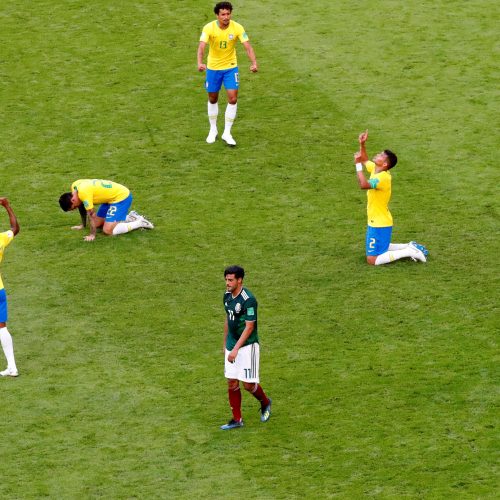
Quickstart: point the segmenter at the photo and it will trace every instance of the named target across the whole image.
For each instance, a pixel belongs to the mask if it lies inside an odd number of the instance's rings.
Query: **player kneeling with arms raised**
[[[393,219],[388,207],[391,196],[391,187],[392,179],[389,170],[397,165],[397,157],[393,152],[387,149],[379,153],[369,162],[366,150],[366,143],[368,136],[368,130],[359,135],[360,150],[354,156],[358,181],[361,189],[367,190],[368,205],[367,203],[368,224],[366,236],[366,259],[369,265],[377,265],[386,264],[402,258],[410,258],[414,261],[426,262],[427,248],[413,241],[406,244],[391,244],[391,239],[393,224]],[[363,171],[363,165],[371,177],[367,180]]]
[[[117,235],[129,232],[140,228],[153,229],[153,224],[141,215],[134,211],[128,211],[132,203],[133,198],[128,188],[115,182],[99,179],[83,179],[75,181],[72,185],[72,191],[62,194],[58,202],[65,212],[78,208],[81,216],[82,224],[71,228],[79,230],[85,228],[88,216],[90,228],[90,234],[84,237],[85,241],[94,241],[97,228],[102,227],[103,232],[108,235]],[[96,214],[94,207],[99,204],[100,206]]]
[[[261,403],[261,422],[267,422],[271,415],[271,399],[267,397],[259,382],[260,349],[257,328],[257,302],[255,297],[248,289],[243,287],[244,269],[238,266],[230,266],[224,270],[226,289],[223,300],[226,316],[224,327],[225,374],[228,384],[228,395],[233,417],[227,424],[220,427],[223,431],[243,427],[241,404],[242,398],[240,388],[240,381],[243,382],[243,387]]]

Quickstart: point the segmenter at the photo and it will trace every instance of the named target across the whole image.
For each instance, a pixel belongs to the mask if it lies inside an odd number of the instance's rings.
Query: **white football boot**
[[[236,146],[236,142],[230,133],[226,133],[226,131],[221,137],[224,142],[230,146]]]
[[[426,262],[426,258],[423,251],[416,247],[412,241],[408,246],[413,252],[413,255],[410,256],[413,261],[417,261]]]
[[[154,229],[154,225],[148,220],[143,216],[141,216],[140,219],[142,223],[142,225],[141,227],[145,229]]]
[[[17,377],[18,375],[18,371],[14,369],[10,368],[8,368],[5,370],[0,372],[0,376],[4,377],[8,376],[13,377]]]
[[[130,211],[126,218],[125,222],[132,222],[141,218],[142,216],[138,213],[135,211]]]
[[[212,144],[215,142],[218,135],[218,132],[216,128],[211,128],[209,133],[206,139],[206,141],[208,144]]]

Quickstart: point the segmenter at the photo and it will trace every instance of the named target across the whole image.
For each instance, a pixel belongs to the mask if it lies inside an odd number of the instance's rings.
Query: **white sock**
[[[377,256],[375,263],[375,265],[380,265],[389,263],[406,257],[410,257],[414,254],[414,250],[407,247],[406,248],[392,251],[390,250],[382,254]]]
[[[211,130],[213,130],[217,129],[217,119],[219,110],[218,109],[218,102],[213,104],[209,102],[208,103],[208,116]]]
[[[15,370],[17,371],[14,354],[13,343],[12,337],[8,331],[7,327],[2,327],[4,328],[0,328],[0,339],[1,343],[5,356],[7,360],[8,369]]]
[[[127,233],[142,227],[142,220],[139,220],[141,219],[130,222],[121,222],[116,225],[113,230],[113,236],[117,235]]]
[[[396,244],[390,243],[388,250],[390,251],[401,250],[402,250],[408,247],[409,244]]]
[[[233,124],[236,117],[237,109],[237,103],[235,104],[227,104],[226,110],[225,113],[225,125],[224,134],[231,134],[231,129]]]

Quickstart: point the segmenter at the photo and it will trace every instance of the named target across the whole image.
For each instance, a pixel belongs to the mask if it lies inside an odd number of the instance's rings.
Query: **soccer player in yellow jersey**
[[[208,93],[208,114],[210,129],[206,142],[210,144],[215,142],[218,134],[217,125],[219,92],[223,83],[226,90],[228,102],[225,113],[225,128],[221,138],[230,146],[235,146],[236,142],[232,136],[231,129],[236,117],[239,80],[236,52],[236,44],[238,39],[242,43],[251,62],[250,71],[256,73],[258,69],[256,57],[243,26],[231,20],[233,8],[231,2],[220,2],[215,5],[214,9],[217,19],[204,26],[200,39],[197,54],[198,70],[201,72],[206,71],[205,87]],[[203,63],[206,44],[210,45],[206,64]]]
[[[413,241],[407,244],[395,244],[391,243],[393,220],[388,207],[391,196],[391,185],[392,179],[389,171],[397,164],[397,156],[391,151],[387,149],[379,153],[369,162],[366,150],[366,143],[368,136],[368,130],[359,135],[360,150],[354,156],[359,185],[361,189],[366,189],[368,201],[367,207],[368,223],[366,238],[366,259],[369,265],[377,265],[386,264],[402,258],[408,257],[415,261],[426,262],[427,248]],[[363,165],[371,177],[367,180],[363,171]]]
[[[81,179],[72,183],[71,191],[61,195],[59,203],[63,211],[69,211],[78,208],[81,216],[82,224],[71,228],[77,230],[84,229],[88,218],[91,233],[83,238],[89,242],[94,240],[97,228],[102,227],[104,233],[108,235],[117,235],[129,232],[140,228],[153,229],[153,224],[135,211],[128,212],[133,200],[130,190],[122,185],[112,181],[100,179]],[[94,207],[99,204],[101,205],[96,213]]]
[[[0,372],[0,376],[5,377],[18,377],[18,372],[14,355],[14,351],[12,338],[7,328],[8,311],[7,310],[7,297],[1,277],[0,279],[0,340],[4,354],[7,360],[7,368]],[[11,229],[0,233],[0,261],[2,260],[5,248],[12,242],[14,238],[19,232],[20,228],[16,217],[6,198],[0,198],[0,203],[6,210],[9,217],[10,225]]]

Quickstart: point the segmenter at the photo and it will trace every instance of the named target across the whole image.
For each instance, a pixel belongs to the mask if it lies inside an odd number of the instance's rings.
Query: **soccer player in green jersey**
[[[218,134],[217,125],[219,92],[223,83],[226,90],[228,102],[225,113],[225,128],[221,139],[231,146],[235,146],[236,142],[232,136],[231,129],[236,117],[239,80],[236,52],[236,44],[238,40],[242,43],[251,62],[250,71],[254,73],[258,71],[256,56],[243,26],[230,19],[233,8],[231,2],[220,2],[215,5],[214,9],[217,19],[205,25],[202,31],[197,52],[198,71],[206,71],[205,87],[208,94],[208,115],[210,126],[210,130],[206,143],[214,143]],[[205,48],[209,44],[209,51],[206,64],[203,63]]]
[[[404,258],[410,258],[414,261],[426,262],[427,248],[413,241],[409,243],[397,244],[391,243],[391,239],[393,224],[393,219],[388,207],[392,191],[392,178],[389,171],[397,164],[397,156],[391,151],[387,149],[379,153],[369,162],[366,148],[366,143],[368,136],[368,130],[359,135],[360,150],[354,156],[358,182],[361,189],[367,190],[367,196],[368,202],[367,206],[368,224],[366,236],[366,260],[369,265],[383,265]],[[363,171],[364,166],[371,177],[367,180]]]
[[[271,415],[271,399],[267,397],[259,382],[259,372],[260,350],[257,323],[257,302],[255,297],[248,289],[243,287],[244,269],[239,266],[230,266],[224,270],[226,289],[223,299],[226,316],[224,327],[225,376],[228,383],[228,395],[233,417],[227,424],[221,426],[222,431],[242,427],[241,400],[240,381],[242,381],[244,388],[254,396],[261,404],[261,422],[267,422]]]

